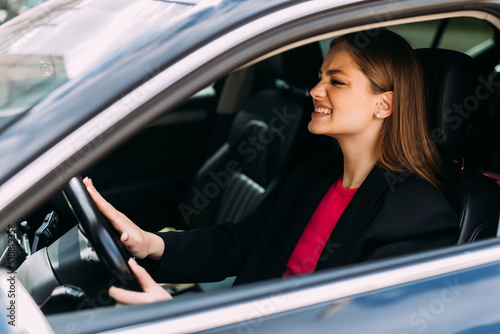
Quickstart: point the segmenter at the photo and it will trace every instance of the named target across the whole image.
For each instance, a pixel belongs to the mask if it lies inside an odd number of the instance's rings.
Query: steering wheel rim
[[[132,271],[128,265],[128,260],[132,257],[130,253],[121,242],[119,233],[114,228],[100,211],[88,192],[81,176],[74,176],[63,189],[63,194],[71,210],[75,216],[81,229],[96,252],[99,258],[110,271],[111,275],[117,280],[116,285],[129,289],[129,290],[142,291],[138,282]]]

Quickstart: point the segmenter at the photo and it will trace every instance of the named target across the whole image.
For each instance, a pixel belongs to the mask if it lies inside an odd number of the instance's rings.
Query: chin
[[[316,131],[319,129],[317,129],[318,127],[312,124],[312,121],[310,121],[308,125],[308,131],[313,134],[321,134],[321,132]]]
[[[308,125],[308,130],[313,134],[319,135],[323,135],[329,133],[323,124],[318,124],[318,123],[311,120]]]

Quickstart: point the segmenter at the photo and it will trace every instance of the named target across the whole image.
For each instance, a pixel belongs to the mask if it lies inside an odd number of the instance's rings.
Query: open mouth
[[[318,113],[319,113],[323,114],[328,115],[332,114],[332,110],[328,108],[320,107],[316,107],[314,111]]]

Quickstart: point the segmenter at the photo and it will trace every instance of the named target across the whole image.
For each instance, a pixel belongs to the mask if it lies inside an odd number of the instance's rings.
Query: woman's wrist
[[[162,238],[156,234],[150,232],[146,232],[146,237],[148,248],[148,257],[154,260],[160,260],[163,254],[164,250],[164,242]]]

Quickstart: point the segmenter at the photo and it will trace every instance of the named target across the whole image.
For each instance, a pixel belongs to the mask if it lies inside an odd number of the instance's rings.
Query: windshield
[[[4,25],[0,29],[0,129],[6,126],[10,120],[28,110],[66,81],[82,76],[118,56],[129,47],[154,33],[157,28],[173,24],[189,14],[193,3],[186,3],[146,0],[126,0],[116,1],[94,0],[67,0],[69,1],[48,2]]]

